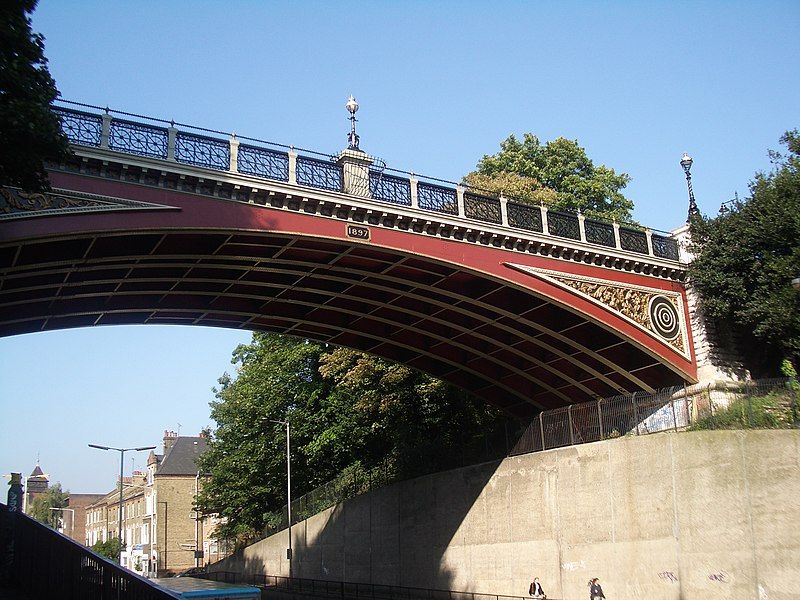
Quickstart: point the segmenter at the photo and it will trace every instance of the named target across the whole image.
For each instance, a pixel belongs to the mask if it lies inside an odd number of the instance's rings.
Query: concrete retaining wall
[[[538,576],[550,598],[586,599],[588,578],[599,577],[609,600],[743,598],[778,600],[800,596],[800,431],[711,431],[630,437],[521,456],[408,481],[345,502],[293,527],[294,576],[526,596],[531,577]],[[253,545],[215,568],[284,575],[289,572],[285,557],[286,531]]]

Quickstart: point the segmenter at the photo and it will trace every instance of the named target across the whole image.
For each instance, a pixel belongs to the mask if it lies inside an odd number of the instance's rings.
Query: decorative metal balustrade
[[[613,224],[602,222],[587,219],[584,222],[585,236],[587,242],[601,245],[609,247],[615,247],[616,243]]]
[[[621,249],[643,254],[649,254],[647,239],[646,233],[644,231],[625,228],[619,228],[620,243]]]
[[[53,108],[54,112],[58,115],[61,121],[62,130],[69,140],[76,145],[93,146],[100,146],[101,144],[103,122],[101,116],[76,110],[59,108]]]
[[[369,168],[368,176],[356,181],[352,172],[347,184],[343,166],[329,157],[319,158],[257,145],[240,143],[233,134],[227,139],[191,133],[177,127],[200,130],[205,133],[228,135],[221,132],[106,109],[103,115],[59,106],[54,108],[62,123],[62,129],[70,141],[77,146],[98,147],[148,158],[171,161],[209,169],[245,174],[254,177],[365,197],[375,201],[469,219],[486,223],[655,257],[671,261],[679,261],[677,240],[668,236],[582,217],[575,213],[551,210],[538,206],[486,196],[470,188],[459,188],[422,181],[413,186],[410,178],[387,174],[384,169]],[[121,114],[157,124],[118,118],[115,114]],[[243,137],[239,139],[278,146],[282,145]]]
[[[169,135],[167,129],[118,119],[114,119],[110,122],[108,144],[110,149],[118,151],[156,158],[168,159],[168,143]]]
[[[240,145],[238,151],[238,172],[274,180],[283,181],[289,181],[289,158],[288,153],[246,145]]]
[[[449,188],[422,182],[418,183],[418,201],[419,207],[428,210],[454,215],[459,214],[457,193],[456,189]]]
[[[412,204],[410,180],[394,176],[388,175],[382,172],[370,171],[369,176],[369,189],[371,198],[400,205],[409,206]]]
[[[673,238],[662,236],[654,233],[651,237],[653,250],[653,254],[658,257],[676,261],[679,261],[679,251],[677,241]]]
[[[175,161],[216,170],[228,170],[230,166],[230,146],[229,142],[209,137],[178,132],[176,136],[175,147]]]
[[[579,220],[576,214],[563,213],[554,211],[548,211],[548,232],[553,235],[566,238],[577,240],[581,239]]]
[[[500,200],[469,193],[464,193],[464,209],[467,217],[482,221],[499,224],[502,223],[501,205]]]
[[[339,192],[343,191],[343,171],[342,166],[332,162],[301,156],[297,156],[296,170],[297,184]]]
[[[508,221],[510,226],[536,232],[543,232],[542,212],[540,207],[508,201],[507,206]]]

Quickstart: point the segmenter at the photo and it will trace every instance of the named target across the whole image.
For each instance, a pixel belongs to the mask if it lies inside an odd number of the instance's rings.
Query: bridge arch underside
[[[414,367],[467,390],[515,416],[525,418],[545,409],[623,393],[647,391],[685,381],[678,373],[626,337],[543,296],[476,271],[410,253],[336,239],[267,232],[210,229],[151,230],[145,231],[83,233],[0,244],[0,335],[114,324],[179,324],[279,332],[360,350]]]

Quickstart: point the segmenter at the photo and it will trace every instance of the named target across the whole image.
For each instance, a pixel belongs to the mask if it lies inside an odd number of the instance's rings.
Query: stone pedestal
[[[339,153],[335,161],[343,167],[343,192],[362,197],[370,197],[369,176],[369,168],[375,160],[361,150],[346,149]]]

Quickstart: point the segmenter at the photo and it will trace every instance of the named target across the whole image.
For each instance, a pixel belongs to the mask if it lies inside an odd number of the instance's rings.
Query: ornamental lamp
[[[350,132],[348,135],[348,149],[359,151],[359,137],[356,132],[356,122],[355,113],[359,110],[359,105],[355,98],[351,94],[349,97],[345,107],[350,114],[351,128]]]
[[[686,176],[689,198],[689,203],[687,223],[691,220],[692,216],[699,215],[699,210],[696,204],[692,187],[690,170],[693,163],[693,159],[685,151],[679,164],[683,167]]]
[[[688,177],[689,176],[690,170],[693,163],[693,160],[685,151],[680,162],[680,163],[684,170]]]

